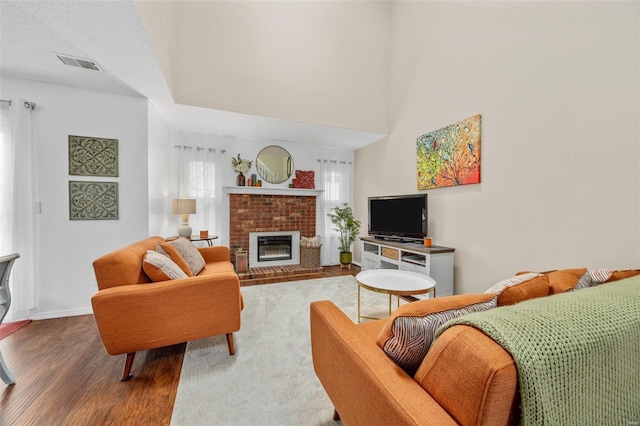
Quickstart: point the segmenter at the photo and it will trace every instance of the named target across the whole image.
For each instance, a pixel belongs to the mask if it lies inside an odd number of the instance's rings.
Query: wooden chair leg
[[[340,416],[336,409],[334,409],[333,418],[334,421],[338,421],[340,420]]]
[[[136,352],[131,352],[133,353],[127,353],[125,363],[123,374],[122,378],[119,380],[123,381],[127,381],[131,379],[133,377],[131,373],[130,374],[131,370],[134,359]]]
[[[231,356],[235,355],[234,341],[233,337],[233,333],[227,333],[226,336],[227,341],[229,349],[229,353]]]

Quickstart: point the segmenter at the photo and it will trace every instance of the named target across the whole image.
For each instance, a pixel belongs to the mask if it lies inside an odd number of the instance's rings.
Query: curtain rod
[[[24,107],[28,109],[34,110],[36,106],[36,103],[34,102],[25,101],[24,103]],[[9,99],[9,100],[0,99],[0,102],[8,103],[9,107],[13,106],[12,105],[12,100]]]
[[[195,148],[193,146],[179,145],[174,145],[175,148],[184,148],[185,150],[187,149],[191,149]],[[206,148],[195,146],[196,150],[199,151],[204,149]],[[209,152],[216,152],[216,149],[214,148],[208,148]],[[219,151],[223,154],[226,153],[226,150],[223,149]]]
[[[351,161],[339,160],[318,159],[317,158],[317,162],[321,163],[323,162],[327,163],[327,162],[336,164],[340,163],[341,164],[352,164],[352,162]]]

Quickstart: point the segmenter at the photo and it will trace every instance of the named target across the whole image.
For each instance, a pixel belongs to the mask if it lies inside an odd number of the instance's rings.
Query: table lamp
[[[184,199],[173,199],[172,204],[172,214],[182,214],[182,222],[178,229],[178,235],[181,237],[191,238],[192,230],[188,223],[188,218],[189,214],[196,214],[196,200],[183,198]]]

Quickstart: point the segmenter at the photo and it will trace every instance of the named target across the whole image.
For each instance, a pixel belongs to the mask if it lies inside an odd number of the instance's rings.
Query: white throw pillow
[[[143,270],[153,282],[157,282],[176,279],[187,278],[187,276],[183,270],[174,262],[170,258],[152,250],[148,250],[143,261]]]
[[[178,259],[177,256],[181,257],[188,266],[192,276],[196,276],[205,266],[206,262],[195,245],[190,241],[184,238],[177,238],[179,239],[161,243],[160,245],[162,249],[169,254],[170,258],[184,270],[185,268],[181,266],[181,259]],[[185,269],[185,273],[190,274]]]

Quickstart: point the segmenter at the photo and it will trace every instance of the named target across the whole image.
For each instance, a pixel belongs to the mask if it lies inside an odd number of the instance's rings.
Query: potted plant
[[[352,210],[348,203],[344,203],[342,207],[338,206],[332,208],[330,213],[327,214],[335,228],[333,229],[340,233],[339,239],[340,261],[341,266],[344,265],[350,266],[352,262],[352,256],[351,247],[356,239],[360,229],[361,222],[354,217]]]

